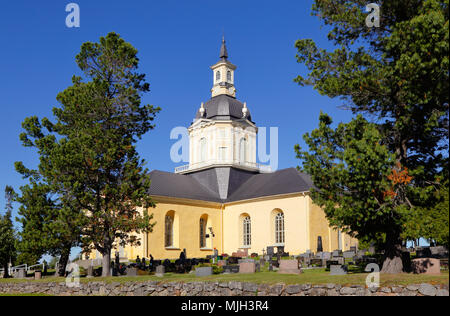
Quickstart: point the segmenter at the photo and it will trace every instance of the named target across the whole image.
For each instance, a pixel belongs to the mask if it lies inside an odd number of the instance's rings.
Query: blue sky
[[[225,32],[231,62],[237,65],[236,84],[239,99],[247,104],[257,125],[264,127],[279,127],[279,169],[298,166],[293,145],[303,144],[302,135],[316,127],[320,110],[332,115],[336,122],[349,121],[352,113],[336,108],[341,102],[320,95],[310,87],[300,87],[292,80],[299,74],[305,74],[305,67],[296,63],[295,39],[313,38],[319,46],[332,48],[326,39],[327,32],[316,17],[310,16],[312,0],[246,1],[175,0],[161,1],[116,0],[32,1],[2,1],[0,8],[0,104],[1,108],[0,127],[2,153],[0,157],[0,207],[3,212],[5,203],[3,189],[7,185],[12,185],[17,191],[24,182],[13,168],[14,161],[22,161],[31,168],[37,164],[37,155],[33,150],[22,147],[19,138],[21,123],[27,116],[50,117],[52,107],[57,106],[56,95],[71,84],[71,77],[79,72],[74,59],[84,41],[95,41],[113,30],[138,49],[141,62],[140,71],[146,74],[152,90],[144,98],[144,102],[159,106],[163,109],[156,119],[157,128],[146,135],[137,145],[141,156],[147,160],[149,169],[172,171],[177,165],[170,161],[170,148],[174,142],[170,140],[170,131],[177,126],[189,126],[201,103],[209,100],[212,81],[210,66],[218,61],[222,33]],[[67,28],[65,6],[71,2],[79,4],[81,11],[81,28]]]

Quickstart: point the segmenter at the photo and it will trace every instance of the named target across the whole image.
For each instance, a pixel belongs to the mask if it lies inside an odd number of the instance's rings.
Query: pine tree
[[[21,173],[32,178],[42,176],[52,192],[57,193],[59,208],[83,212],[83,219],[77,218],[75,224],[80,225],[80,235],[84,250],[87,254],[94,249],[103,255],[103,276],[110,275],[111,250],[117,243],[136,245],[140,243],[136,235],[142,232],[150,232],[153,226],[151,222],[152,216],[146,211],[155,205],[148,194],[150,179],[144,162],[138,155],[135,144],[145,133],[154,128],[152,122],[160,109],[152,106],[141,104],[141,96],[149,90],[149,84],[145,82],[145,75],[137,72],[139,62],[136,49],[115,33],[110,33],[105,37],[101,37],[99,43],[83,43],[80,53],[76,57],[77,63],[85,77],[73,77],[73,85],[57,96],[60,106],[53,109],[56,120],[55,124],[45,117],[41,122],[35,116],[24,121],[25,134],[20,135],[24,145],[38,147],[41,163],[37,172],[29,170],[20,165]]]
[[[297,40],[296,45],[298,51],[297,60],[309,69],[308,77],[298,76],[295,80],[301,85],[311,85],[322,94],[334,98],[339,97],[343,102],[342,106],[357,114],[362,114],[378,123],[383,143],[395,157],[390,177],[399,181],[410,180],[394,184],[396,189],[391,196],[398,208],[408,213],[422,208],[431,209],[426,203],[433,190],[440,189],[435,177],[442,169],[448,156],[449,72],[449,46],[448,1],[422,0],[377,1],[381,8],[380,28],[369,28],[366,24],[365,1],[316,0],[312,11],[331,28],[327,38],[337,47],[333,52],[321,49],[310,39]],[[387,256],[382,271],[396,273],[402,271],[401,252],[403,226],[396,230],[379,232],[387,235],[383,248]],[[315,183],[319,188],[327,184]],[[357,193],[352,198],[359,198]]]
[[[9,263],[14,262],[17,254],[15,246],[16,244],[16,239],[14,225],[12,219],[12,212],[13,208],[12,205],[14,193],[13,189],[9,186],[6,186],[5,191],[5,198],[7,203],[5,209],[5,215],[2,217],[0,213],[0,265],[4,270],[4,278],[9,278]]]

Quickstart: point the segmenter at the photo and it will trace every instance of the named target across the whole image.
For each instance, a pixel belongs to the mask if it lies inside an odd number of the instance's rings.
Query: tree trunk
[[[58,268],[57,275],[60,277],[65,277],[66,269],[70,257],[71,247],[72,246],[66,246],[62,249],[61,254],[61,256],[58,264]]]
[[[9,278],[9,268],[8,270],[9,266],[8,263],[6,263],[3,265],[4,273],[3,278]]]
[[[107,277],[111,276],[111,270],[110,272],[111,264],[111,251],[110,247],[105,247],[105,253],[101,254],[103,255],[102,262],[102,277]]]
[[[404,272],[404,260],[402,253],[402,249],[401,242],[397,242],[390,240],[388,236],[388,239],[384,255],[383,266],[380,273],[395,274]]]

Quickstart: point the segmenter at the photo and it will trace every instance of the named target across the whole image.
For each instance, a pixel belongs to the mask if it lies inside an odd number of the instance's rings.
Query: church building
[[[151,187],[149,193],[156,203],[156,208],[149,210],[157,224],[151,233],[140,236],[142,246],[117,249],[122,257],[134,260],[137,256],[147,258],[151,255],[156,259],[174,259],[179,257],[181,251],[186,248],[187,258],[203,258],[214,253],[215,248],[219,254],[231,254],[239,250],[247,249],[248,253],[262,254],[267,246],[284,246],[285,251],[291,254],[300,254],[309,250],[316,252],[320,242],[323,251],[346,250],[357,244],[356,240],[330,227],[322,209],[313,203],[309,193],[313,185],[309,176],[293,168],[271,172],[270,167],[257,164],[257,140],[258,128],[247,104],[236,99],[235,74],[237,67],[230,62],[225,41],[223,40],[218,63],[212,66],[213,82],[210,100],[204,103],[197,110],[193,124],[189,127],[190,147],[190,164],[176,169],[174,173],[151,171]]]

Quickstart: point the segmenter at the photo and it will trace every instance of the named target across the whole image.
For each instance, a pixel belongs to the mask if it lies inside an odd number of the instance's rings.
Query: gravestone
[[[348,270],[348,269],[346,265],[331,265],[330,268],[330,275],[346,275]]]
[[[233,252],[232,254],[232,258],[233,257],[243,258],[248,257],[248,250],[246,249],[244,249],[244,251]]]
[[[274,247],[270,246],[269,246],[267,248],[267,256],[271,257],[270,258],[274,256]]]
[[[239,273],[240,266],[236,265],[228,265],[223,267],[224,273]]]
[[[260,262],[256,262],[255,265],[255,272],[261,272],[261,266]]]
[[[213,262],[213,263],[217,263],[216,262],[218,255],[218,250],[216,249],[214,249]]]
[[[128,267],[126,270],[126,276],[133,277],[138,275],[137,270],[137,268],[135,267]]]
[[[333,255],[329,252],[323,252],[322,257],[322,259],[326,260],[330,260],[332,256]]]
[[[357,247],[355,246],[351,246],[350,249],[350,251],[352,251],[356,253],[357,251]]]
[[[301,274],[301,269],[299,269],[299,264],[297,260],[281,260],[279,266],[279,268],[278,273],[283,274]]]
[[[431,258],[418,258],[420,259],[416,259],[412,260],[412,269],[413,273],[418,274],[439,274],[441,273],[440,266],[440,261],[439,259]]]
[[[229,257],[228,262],[228,264],[232,265],[233,264],[238,264],[238,260],[241,258],[235,257]]]
[[[239,265],[239,273],[244,274],[248,274],[255,273],[256,269],[256,267],[255,262],[241,262]]]
[[[211,267],[199,267],[195,269],[195,273],[197,277],[211,276],[213,273],[213,268]]]
[[[310,259],[310,265],[323,266],[323,261],[322,259],[312,258],[314,259]]]
[[[448,258],[448,251],[445,247],[441,246],[436,246],[438,247],[430,247],[430,250],[432,257],[437,258]]]
[[[218,262],[218,266],[221,267],[226,266],[228,264],[227,261],[228,260],[219,260]]]
[[[355,255],[355,252],[351,251],[345,251],[343,254],[344,259],[349,259],[351,258],[352,260]]]
[[[246,262],[253,263],[255,263],[255,260],[253,259],[239,259],[238,262],[238,264]]]
[[[333,250],[332,256],[334,257],[338,257],[342,256],[342,251],[340,250],[335,250],[334,252]]]
[[[88,265],[87,274],[87,278],[91,278],[94,277],[94,268],[91,264],[89,267]]]
[[[322,237],[320,236],[318,237],[317,246],[317,252],[323,252],[323,248]]]
[[[19,269],[14,272],[14,278],[21,279],[25,279],[26,277],[26,273],[25,269]]]
[[[157,266],[156,269],[155,276],[160,277],[164,277],[165,271],[165,266],[161,265]]]

